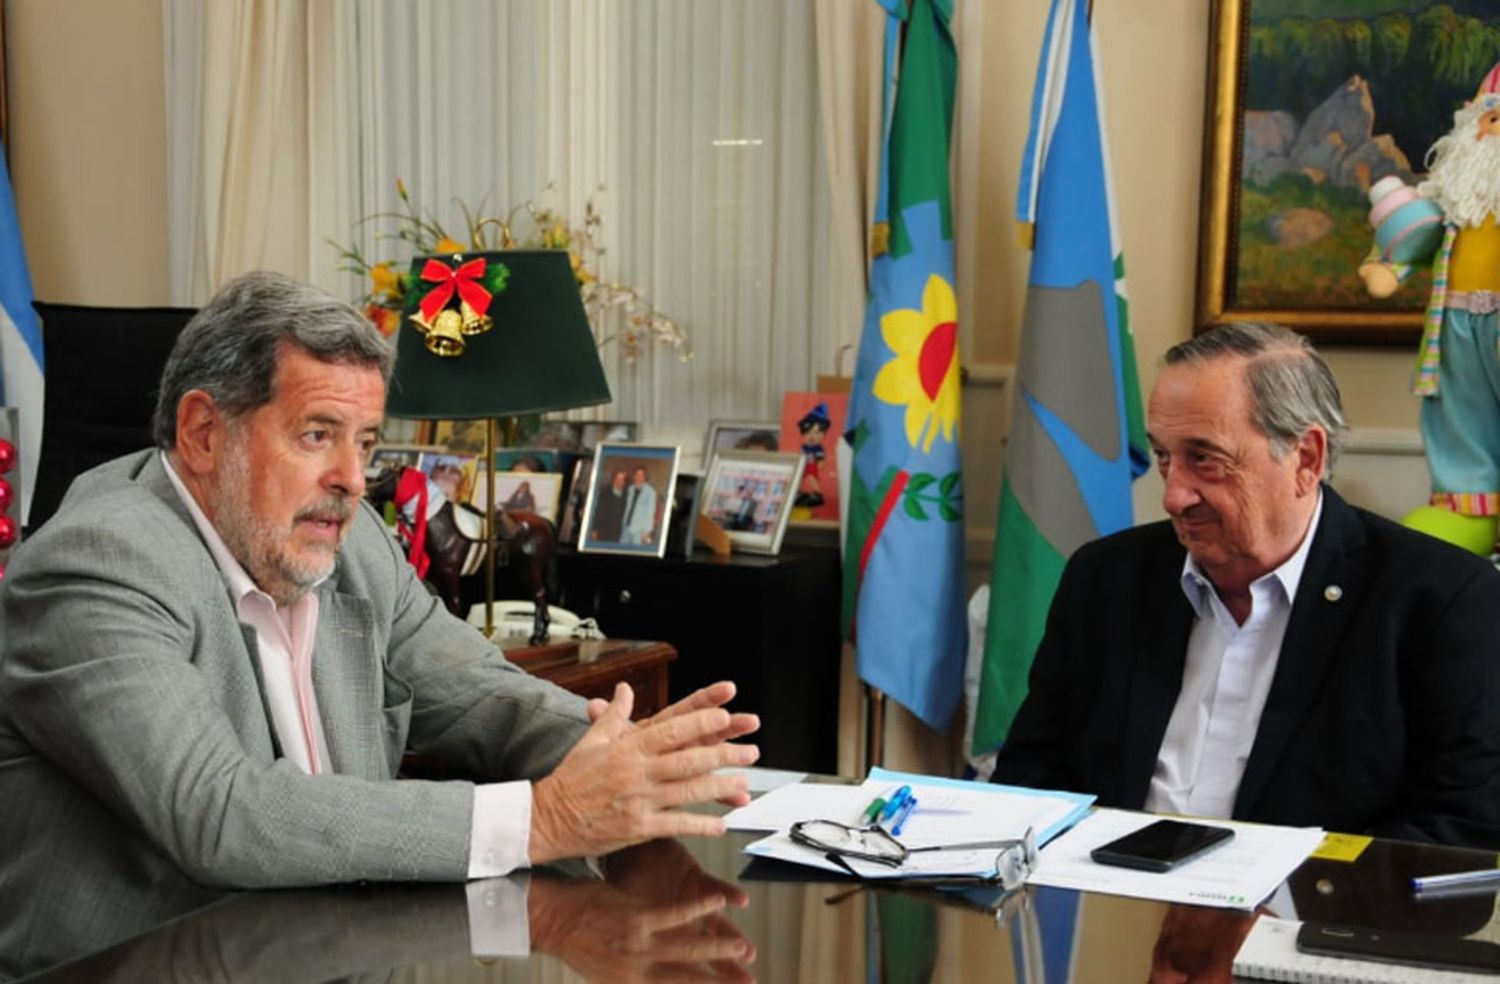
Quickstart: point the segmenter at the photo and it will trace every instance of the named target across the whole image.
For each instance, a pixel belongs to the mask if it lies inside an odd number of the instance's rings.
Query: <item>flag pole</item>
[[[866,773],[871,768],[884,766],[884,757],[885,692],[869,685],[865,685],[866,723]]]

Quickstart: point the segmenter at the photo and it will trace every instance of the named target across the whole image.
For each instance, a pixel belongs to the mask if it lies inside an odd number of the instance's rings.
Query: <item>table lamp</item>
[[[609,403],[611,396],[567,251],[557,250],[509,250],[415,258],[407,279],[406,306],[397,330],[395,367],[388,391],[386,411],[393,416],[422,419],[482,419],[486,421],[485,466],[488,483],[483,525],[486,556],[485,635],[492,636],[495,589],[495,419]]]

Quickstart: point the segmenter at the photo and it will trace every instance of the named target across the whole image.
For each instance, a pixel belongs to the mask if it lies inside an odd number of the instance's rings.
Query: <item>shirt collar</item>
[[[1324,502],[1320,483],[1317,503],[1309,525],[1297,549],[1283,564],[1252,582],[1251,588],[1269,582],[1279,583],[1289,603],[1294,599],[1304,571],[1311,544],[1319,526]],[[1180,579],[1181,588],[1199,619],[1211,615],[1210,595],[1214,590],[1211,581],[1189,553],[1185,558]]]
[[[177,473],[166,452],[161,452],[161,459],[170,482],[185,505],[225,579],[236,605],[250,594],[260,595],[275,605],[274,601],[257,585],[232,553]],[[323,583],[326,577],[317,582],[314,588]]]

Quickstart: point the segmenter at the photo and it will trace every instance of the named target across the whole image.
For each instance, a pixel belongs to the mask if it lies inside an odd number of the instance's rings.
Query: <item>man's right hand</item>
[[[689,803],[742,800],[746,794],[745,780],[739,776],[715,776],[714,769],[752,764],[760,756],[757,746],[728,743],[722,737],[735,732],[734,717],[721,706],[701,706],[658,715],[636,726],[630,722],[634,692],[623,682],[590,728],[552,773],[534,784],[528,857],[533,865],[563,858],[601,854],[654,838],[687,835],[716,836],[725,832],[722,818],[678,810]],[[724,702],[734,693],[728,686],[712,694]]]

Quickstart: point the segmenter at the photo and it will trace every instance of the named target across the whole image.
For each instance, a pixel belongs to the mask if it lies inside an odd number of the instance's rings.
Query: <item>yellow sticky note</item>
[[[1372,836],[1335,833],[1331,832],[1326,834],[1320,846],[1312,852],[1311,857],[1328,860],[1350,862],[1354,862],[1373,840]]]

